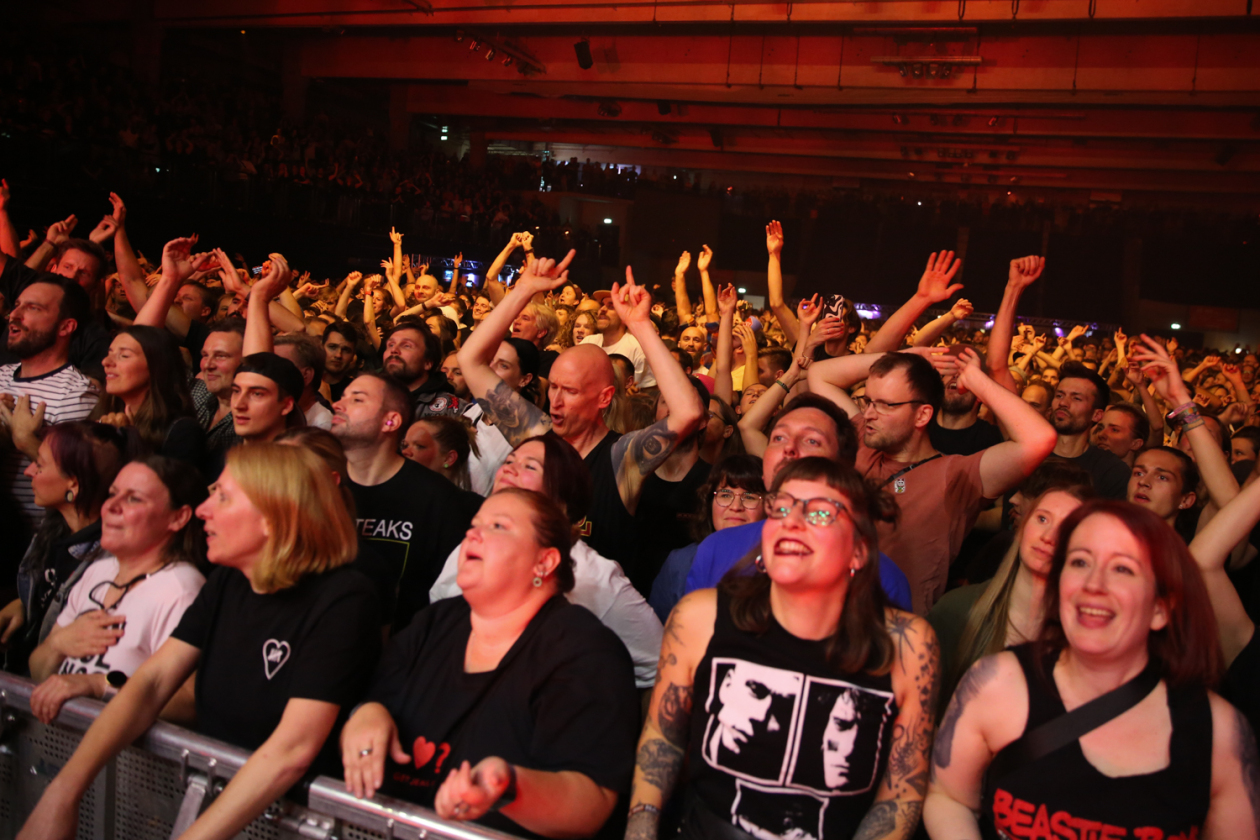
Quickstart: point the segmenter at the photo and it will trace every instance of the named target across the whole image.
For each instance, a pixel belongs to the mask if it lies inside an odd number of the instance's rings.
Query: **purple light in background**
[[[986,321],[984,325],[984,329],[988,330],[993,328],[995,320],[994,318],[990,318],[990,319]]]
[[[1054,332],[1057,337],[1064,337],[1065,334],[1061,327],[1055,325]]]

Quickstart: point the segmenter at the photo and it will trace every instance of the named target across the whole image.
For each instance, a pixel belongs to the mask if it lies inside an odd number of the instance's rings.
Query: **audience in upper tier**
[[[930,837],[1020,836],[1032,802],[1139,837],[1258,836],[1260,769],[1250,723],[1260,712],[1255,616],[1260,612],[1257,358],[1191,350],[1150,335],[1046,336],[1017,316],[1020,295],[1054,266],[1037,256],[1014,257],[991,329],[982,329],[955,281],[961,261],[948,252],[931,255],[914,295],[881,322],[866,321],[840,292],[791,302],[783,294],[783,226],[766,225],[768,307],[755,311],[709,275],[721,255],[700,247],[696,303],[684,252],[670,284],[625,280],[594,290],[569,282],[574,253],[534,254],[532,234],[499,227],[503,251],[476,288],[440,277],[408,261],[396,230],[381,274],[316,281],[273,252],[256,273],[190,235],[170,239],[157,266],[143,265],[128,240],[124,199],[110,195],[112,211],[88,240],[71,239],[76,219],[53,223],[43,241],[20,242],[0,200],[0,292],[9,326],[0,381],[2,563],[0,633],[7,669],[39,681],[31,705],[47,721],[72,697],[116,697],[29,817],[22,838],[72,835],[76,803],[100,766],[161,714],[257,752],[197,823],[207,836],[230,837],[308,771],[343,774],[356,796],[382,791],[525,837],[655,836],[678,830],[738,838],[911,837],[924,814]],[[1015,740],[1090,698],[1144,691],[1083,735],[1071,756],[1031,757]],[[651,693],[637,753],[635,687]],[[1063,774],[1024,770],[1022,763],[1062,764]],[[947,707],[933,756],[934,720]]]

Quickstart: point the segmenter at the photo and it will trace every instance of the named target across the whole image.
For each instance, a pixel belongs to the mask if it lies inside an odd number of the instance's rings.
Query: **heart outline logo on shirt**
[[[270,681],[279,670],[287,661],[290,656],[291,650],[288,641],[280,641],[273,639],[269,639],[264,643],[263,650],[264,664],[266,678]]]

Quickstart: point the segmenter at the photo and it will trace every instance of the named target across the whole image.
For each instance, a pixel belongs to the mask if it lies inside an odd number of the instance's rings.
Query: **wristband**
[[[776,379],[774,383],[783,388],[784,392],[790,394],[790,388],[780,379]]]
[[[1182,431],[1189,431],[1204,426],[1204,422],[1201,417],[1195,414],[1195,420],[1187,421],[1181,426]]]
[[[1186,412],[1177,420],[1182,428],[1192,428],[1197,424],[1201,425],[1203,421],[1200,412],[1196,410],[1192,410]]]
[[[641,803],[632,807],[629,811],[627,817],[631,818],[640,813],[650,813],[659,817],[661,813],[661,809],[653,804],[647,803]]]
[[[490,808],[491,811],[497,811],[512,804],[517,798],[518,792],[517,773],[514,765],[508,763],[509,777],[508,786],[496,801]]]
[[[1170,420],[1174,420],[1181,415],[1189,411],[1197,409],[1197,404],[1192,401],[1190,401],[1178,407],[1170,412],[1167,416]]]

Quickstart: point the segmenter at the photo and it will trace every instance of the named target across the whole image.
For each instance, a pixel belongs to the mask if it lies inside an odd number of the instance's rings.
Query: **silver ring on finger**
[[[373,752],[373,748],[369,747],[360,750],[359,753],[360,757],[365,757],[369,755]]]

